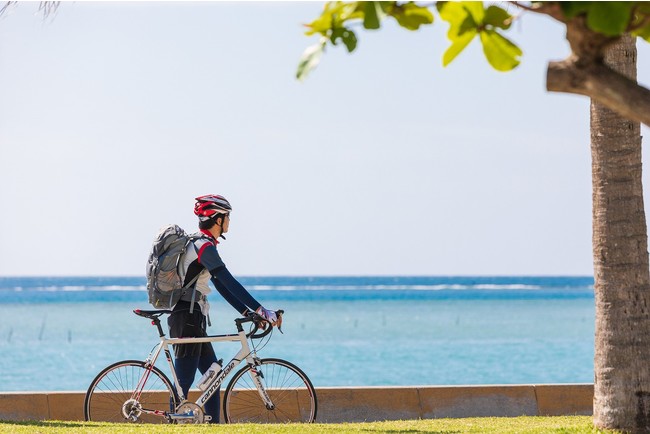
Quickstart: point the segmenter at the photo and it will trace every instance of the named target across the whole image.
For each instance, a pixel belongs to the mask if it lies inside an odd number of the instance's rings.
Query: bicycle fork
[[[254,365],[253,363],[250,370],[252,380],[262,400],[265,404],[266,408],[271,411],[276,408],[267,392],[262,380],[264,377],[263,373],[257,369],[260,364],[256,358]]]

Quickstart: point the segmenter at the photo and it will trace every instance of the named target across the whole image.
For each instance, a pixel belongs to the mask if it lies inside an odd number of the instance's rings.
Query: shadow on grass
[[[29,426],[40,427],[63,428],[78,428],[83,426],[87,423],[79,421],[78,422],[56,421],[14,421],[0,420],[0,426],[5,425],[10,425]]]
[[[80,421],[76,422],[56,421],[12,421],[0,420],[0,430],[3,425],[16,425],[29,427],[54,428],[81,428],[81,427],[93,425],[93,422],[84,422]],[[377,433],[395,434],[399,433],[402,434],[459,434],[464,431],[450,430],[420,429],[388,429],[379,427],[375,428],[365,427],[354,431],[356,432]],[[327,427],[326,423],[323,427]],[[328,432],[328,429],[323,430]]]
[[[404,430],[394,429],[380,429],[382,428],[373,429],[363,428],[358,431],[363,432],[378,432],[391,434],[394,433],[406,434],[410,433],[417,434],[459,434],[463,431],[447,430],[443,431],[431,429],[408,429]]]

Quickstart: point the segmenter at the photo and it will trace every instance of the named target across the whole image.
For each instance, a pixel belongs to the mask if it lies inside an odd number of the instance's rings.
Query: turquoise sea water
[[[269,343],[258,353],[262,357],[279,357],[294,362],[306,372],[316,386],[589,383],[593,381],[593,349],[594,319],[593,278],[586,277],[241,277],[241,281],[262,304],[269,308],[285,310],[284,334],[275,333]],[[136,308],[149,309],[143,277],[58,277],[54,278],[0,278],[0,350],[3,354],[0,372],[0,391],[43,390],[85,390],[96,374],[106,365],[122,359],[144,359],[157,341],[157,333],[149,321],[131,313]],[[211,296],[212,334],[234,332],[235,311],[215,293]],[[218,356],[228,359],[237,351],[235,343],[215,345]]]

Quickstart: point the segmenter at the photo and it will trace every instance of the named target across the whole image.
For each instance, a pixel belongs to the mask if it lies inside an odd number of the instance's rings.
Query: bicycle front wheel
[[[112,364],[99,373],[91,384],[85,396],[84,413],[86,421],[157,423],[164,423],[169,422],[164,414],[174,409],[178,403],[178,398],[172,384],[165,374],[156,367],[150,370],[142,361],[128,360]],[[142,381],[145,386],[140,386],[141,392],[138,397],[134,393]],[[159,414],[153,414],[154,410]]]
[[[315,421],[317,409],[317,400],[314,388],[308,377],[296,366],[286,361],[279,359],[262,359],[260,366],[253,367],[249,365],[238,371],[228,385],[224,397],[223,410],[226,423],[243,423],[247,422],[262,423],[288,423],[299,422],[310,423]],[[258,373],[258,377],[273,404],[273,409],[268,409],[252,379],[253,369]]]

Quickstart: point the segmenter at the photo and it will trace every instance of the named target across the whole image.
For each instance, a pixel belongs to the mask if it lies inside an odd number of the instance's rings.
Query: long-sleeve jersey
[[[197,291],[206,296],[211,292],[209,281],[211,281],[221,296],[241,314],[245,314],[247,310],[254,311],[260,307],[260,303],[233,277],[222,260],[217,250],[218,241],[206,230],[193,236],[201,236],[189,246],[185,256],[184,265],[185,274],[184,285],[200,274],[194,285]]]

